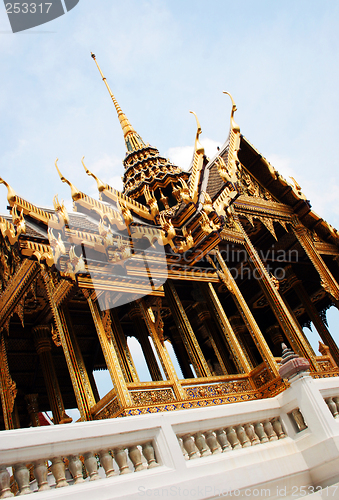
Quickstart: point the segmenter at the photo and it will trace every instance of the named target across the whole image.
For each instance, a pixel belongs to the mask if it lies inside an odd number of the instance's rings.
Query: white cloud
[[[192,159],[194,150],[194,146],[183,146],[179,147],[173,147],[169,149],[166,154],[171,161],[172,162],[184,170],[188,170],[190,166]],[[200,139],[201,144],[204,146],[206,156],[212,158],[217,152],[217,147],[221,147],[221,143],[208,138]]]

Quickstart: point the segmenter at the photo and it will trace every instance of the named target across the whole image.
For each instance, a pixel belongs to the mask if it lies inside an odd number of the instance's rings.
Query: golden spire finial
[[[89,170],[84,163],[84,160],[85,156],[83,156],[81,160],[83,166],[86,172],[86,174],[93,177],[97,183],[97,185],[99,192],[102,192],[105,188],[106,190],[107,185],[102,182],[97,176],[90,171]]]
[[[17,195],[16,194],[12,187],[5,181],[1,178],[0,179],[0,184],[4,184],[8,190],[7,199],[10,203],[11,201],[14,202],[15,200]]]
[[[229,98],[230,96],[232,102],[232,106],[231,119],[230,118],[231,124],[231,131],[232,129],[235,133],[238,132],[240,133],[240,129],[239,125],[235,122],[234,118],[234,114],[237,109],[236,105],[232,96],[229,92],[225,91],[223,91],[223,93],[229,95]]]
[[[195,142],[195,152],[201,153],[204,154],[204,148],[201,144],[199,140],[199,136],[201,135],[202,131],[200,123],[198,118],[195,112],[194,111],[190,111],[190,113],[194,115],[196,120],[197,126],[197,132]]]
[[[62,182],[64,182],[70,186],[71,190],[72,199],[75,201],[81,197],[81,194],[79,190],[67,179],[62,175],[59,169],[57,164],[58,160],[58,157],[55,162],[55,166]]]
[[[95,62],[105,84],[110,95],[118,115],[119,122],[123,131],[125,141],[127,149],[131,151],[137,150],[145,147],[144,142],[134,129],[126,116],[122,111],[104,75],[96,59],[96,55],[91,52],[91,56]]]

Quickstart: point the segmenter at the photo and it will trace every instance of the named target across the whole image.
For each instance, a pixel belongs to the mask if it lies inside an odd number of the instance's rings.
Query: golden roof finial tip
[[[81,162],[84,168],[86,173],[89,175],[90,175],[90,172],[84,163],[84,160],[85,156],[83,156],[81,160]]]
[[[7,198],[7,199],[10,203],[11,201],[14,202],[16,198],[16,194],[13,188],[4,180],[0,177],[0,184],[4,184],[8,191]]]
[[[199,136],[202,132],[201,126],[198,118],[196,113],[194,111],[190,111],[190,113],[194,115],[196,119],[198,131],[197,129],[197,135]]]
[[[223,93],[228,95],[231,99],[232,103],[231,120],[231,129],[235,132],[239,132],[240,134],[240,129],[239,125],[235,122],[234,118],[234,114],[237,109],[235,102],[232,96],[229,92],[225,91],[223,91]]]
[[[237,110],[235,102],[232,96],[229,92],[225,91],[222,92],[227,95],[231,98],[232,103],[233,111],[236,111]]]
[[[95,54],[92,52],[91,51],[91,56],[94,60],[96,58]]]

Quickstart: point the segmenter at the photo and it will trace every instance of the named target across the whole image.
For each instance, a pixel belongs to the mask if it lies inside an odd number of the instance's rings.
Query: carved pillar
[[[112,342],[117,353],[118,353],[122,371],[123,371],[126,382],[139,382],[139,378],[127,343],[127,340],[122,329],[118,315],[116,309],[112,309],[110,312],[111,321],[112,337]]]
[[[71,423],[72,419],[66,415],[62,397],[57,378],[51,353],[50,328],[46,325],[42,325],[33,328],[34,339],[37,352],[39,356],[40,362],[42,369],[46,388],[51,410],[53,414],[53,418],[54,424]]]
[[[85,290],[84,293],[87,299],[91,312],[105,360],[107,368],[110,374],[117,396],[118,401],[122,407],[131,406],[132,402],[119,362],[119,358],[109,335],[112,332],[106,332],[103,324],[97,302],[93,302],[90,293]]]
[[[211,282],[207,284],[201,284],[211,305],[216,321],[221,331],[224,336],[232,357],[235,366],[239,373],[248,373],[251,371],[251,367],[243,350],[235,334],[219,299]]]
[[[241,321],[241,316],[237,314],[230,317],[229,320],[231,324],[233,330],[237,337],[243,351],[247,358],[247,360],[251,367],[253,368],[258,364],[245,340],[245,335],[248,331],[246,325]]]
[[[246,232],[241,227],[244,236],[245,248],[248,254],[250,263],[252,267],[256,272],[256,277],[269,304],[280,326],[287,337],[292,348],[296,352],[301,356],[309,359],[312,367],[317,371],[318,365],[315,359],[314,354],[306,343],[305,345],[303,333],[297,321],[293,318],[278,291],[276,284],[268,273],[265,267]],[[276,363],[274,367],[276,372]]]
[[[318,273],[321,281],[321,285],[331,296],[338,309],[339,307],[339,286],[337,282],[326,265],[313,243],[311,238],[306,228],[299,222],[297,218],[294,218],[292,228],[294,234]]]
[[[266,329],[266,332],[271,339],[274,345],[274,348],[276,356],[279,357],[281,356],[281,344],[285,341],[280,328],[279,325],[272,325]]]
[[[25,396],[25,400],[27,404],[27,409],[30,416],[31,422],[33,427],[37,427],[40,426],[39,418],[38,399],[38,394],[29,394]]]
[[[183,390],[181,386],[176,372],[166,348],[163,341],[159,337],[159,335],[154,322],[151,316],[150,310],[146,308],[144,301],[141,298],[139,305],[144,320],[157,352],[158,356],[160,360],[167,379],[171,381],[173,385],[173,389],[177,399],[181,400],[185,399],[185,395]]]
[[[129,312],[129,315],[135,325],[136,333],[135,337],[139,340],[150,374],[153,381],[159,381],[163,380],[161,372],[159,368],[158,363],[149,340],[148,332],[140,309],[138,306],[132,306]]]
[[[194,378],[195,376],[190,365],[185,346],[175,325],[169,327],[172,342],[172,346],[177,359],[181,369],[183,376],[187,379]]]
[[[257,323],[240,290],[227,265],[221,255],[219,251],[216,254],[218,262],[223,272],[218,272],[219,276],[226,285],[231,294],[239,312],[266,366],[273,377],[278,377],[278,369],[273,355]]]
[[[1,333],[0,350],[0,391],[3,413],[5,428],[7,430],[15,428],[12,415],[17,391],[15,382],[12,379],[10,375],[8,363],[6,345],[5,343],[4,332]]]
[[[180,299],[171,280],[167,280],[164,285],[165,295],[170,305],[177,328],[181,336],[187,351],[187,353],[198,377],[206,377],[211,376],[210,370],[201,350],[195,335]]]
[[[87,372],[78,343],[73,330],[68,310],[66,306],[57,306],[53,298],[54,286],[51,274],[43,270],[41,273],[45,283],[48,297],[64,353],[79,411],[83,421],[92,420],[90,408],[95,405],[95,400]]]
[[[339,366],[339,351],[338,347],[331,334],[322,320],[315,306],[311,300],[301,281],[297,277],[294,272],[291,265],[285,267],[286,277],[290,285],[291,285],[305,309],[310,319],[313,323],[317,330],[322,340],[330,349],[332,355],[337,365]]]
[[[210,341],[221,368],[224,374],[232,373],[232,367],[229,358],[229,354],[225,348],[225,344],[222,340],[213,326],[212,321],[211,314],[208,308],[206,303],[197,302],[199,303],[194,304],[193,309],[197,311],[198,318]]]

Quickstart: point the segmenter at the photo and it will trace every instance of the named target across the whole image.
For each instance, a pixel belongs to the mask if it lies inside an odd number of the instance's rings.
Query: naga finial
[[[55,166],[60,177],[61,181],[69,185],[71,189],[71,192],[72,198],[74,201],[78,200],[81,196],[81,194],[79,190],[67,179],[62,175],[57,165],[58,159],[57,157],[55,161]]]
[[[89,170],[84,163],[84,160],[85,156],[83,156],[81,160],[83,166],[86,172],[86,174],[93,177],[97,183],[97,187],[99,192],[102,192],[105,188],[106,190],[107,185],[102,182],[97,176],[90,171]]]
[[[225,91],[223,91],[223,93],[229,95],[229,98],[230,96],[232,102],[231,121],[231,130],[235,132],[239,132],[240,134],[240,129],[239,125],[235,122],[234,118],[234,114],[237,109],[235,102],[232,96],[229,92]]]
[[[6,187],[8,191],[7,198],[8,202],[11,203],[15,202],[16,196],[17,196],[15,192],[11,186],[4,180],[1,177],[0,180],[0,184],[4,184]]]
[[[204,154],[204,148],[201,144],[199,140],[199,136],[201,135],[202,131],[200,123],[198,118],[195,112],[194,111],[190,111],[190,113],[194,115],[196,119],[197,126],[197,130],[195,142],[195,152],[201,153]]]

